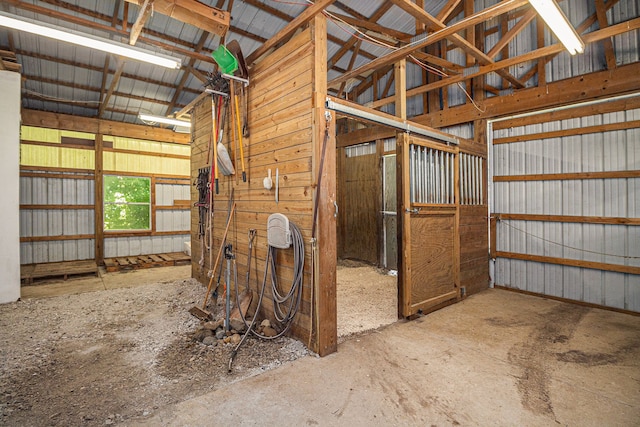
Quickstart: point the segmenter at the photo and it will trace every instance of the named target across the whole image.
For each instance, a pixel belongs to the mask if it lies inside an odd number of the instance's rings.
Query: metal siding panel
[[[556,265],[546,265],[545,268],[545,294],[559,297],[563,297],[563,267]]]
[[[30,242],[21,242],[20,245],[20,261],[21,265],[26,264],[31,264],[34,262],[33,259],[33,244]]]
[[[127,256],[128,256],[130,251],[129,248],[129,243],[128,238],[117,238],[116,241],[116,256],[120,257]]]
[[[640,266],[640,227],[636,226],[623,226],[627,231],[627,256],[631,258],[628,259],[628,265],[636,266]],[[622,226],[619,227],[622,228]]]
[[[31,184],[32,178],[28,177],[20,177],[20,181],[19,202],[21,204],[32,204],[32,189]]]
[[[49,257],[47,262],[59,262],[63,261],[63,241],[52,241],[48,242],[48,253]]]
[[[565,266],[563,269],[563,290],[562,297],[574,300],[581,301],[583,297],[583,269],[574,267],[569,267]]]
[[[161,237],[162,241],[162,252],[165,253],[172,252],[173,250],[173,237],[171,236],[163,236]]]
[[[140,238],[140,250],[141,254],[153,254],[152,236],[145,236]]]
[[[583,296],[583,301],[590,303],[601,305],[604,304],[603,293],[603,286],[604,274],[601,270],[585,269],[583,275],[583,285],[584,289]]]
[[[95,259],[95,239],[83,239],[77,241],[78,259],[82,260],[83,259]]]
[[[532,292],[540,293],[544,293],[544,289],[545,285],[544,280],[544,265],[539,263],[528,263],[527,268],[527,273],[526,290]]]
[[[63,260],[67,261],[78,260],[78,252],[77,241],[73,240],[63,241]]]
[[[31,202],[33,204],[48,204],[47,197],[47,179],[43,178],[32,178],[32,192],[33,190]]]
[[[20,210],[19,213],[20,218],[19,222],[20,232],[20,237],[28,237],[33,236],[33,210]]]
[[[47,231],[48,229],[47,236],[59,236],[63,234],[63,223],[62,210],[47,210]]]
[[[523,290],[527,290],[526,274],[527,270],[527,262],[519,260],[511,260],[511,286],[517,289]]]
[[[626,305],[626,309],[633,311],[640,312],[640,275],[627,275],[627,293],[626,298],[627,300]]]
[[[62,195],[62,179],[47,178],[47,204],[63,204]]]
[[[152,239],[152,243],[153,253],[155,254],[167,252],[164,249],[162,236],[153,236]]]
[[[136,256],[142,254],[141,249],[141,242],[139,237],[132,237],[130,238],[129,239],[129,254],[127,255]]]
[[[48,228],[47,224],[48,218],[47,211],[43,210],[33,210],[32,213],[32,236],[44,236],[48,235]]]
[[[77,192],[76,181],[79,180],[71,179],[62,179],[62,204],[69,205],[78,204],[77,199]]]
[[[43,263],[50,262],[49,257],[49,247],[48,242],[33,242],[33,256],[32,263]]]
[[[63,234],[68,235],[75,235],[79,234],[78,223],[78,212],[75,210],[64,210],[62,212]]]
[[[606,285],[605,288],[605,305],[610,307],[623,308],[625,307],[625,275],[621,273],[611,272],[604,272]]]
[[[117,243],[115,238],[105,238],[104,241],[104,255],[106,258],[110,258],[118,256],[117,255]]]

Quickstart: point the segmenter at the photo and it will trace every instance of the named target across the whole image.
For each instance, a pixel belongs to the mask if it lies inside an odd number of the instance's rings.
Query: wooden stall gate
[[[459,198],[458,149],[406,134],[397,134],[397,189],[399,212],[398,243],[399,252],[398,263],[398,293],[399,315],[406,317],[430,311],[446,303],[460,298],[459,276],[460,262],[459,215],[457,202]]]

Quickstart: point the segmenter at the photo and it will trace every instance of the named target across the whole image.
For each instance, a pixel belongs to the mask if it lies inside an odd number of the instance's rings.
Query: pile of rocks
[[[202,322],[199,328],[191,334],[193,340],[209,346],[215,346],[219,344],[228,344],[237,345],[241,340],[243,335],[246,331],[246,324],[240,319],[231,318],[229,323],[230,330],[225,330],[224,325],[224,319],[222,318],[214,321]],[[256,329],[259,334],[269,337],[277,336],[277,332],[268,319],[264,319]]]

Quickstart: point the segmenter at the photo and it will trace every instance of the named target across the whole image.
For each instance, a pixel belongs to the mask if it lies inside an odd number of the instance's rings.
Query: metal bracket
[[[415,208],[413,209],[405,209],[405,212],[409,213],[418,214],[420,212],[421,208]]]
[[[334,203],[335,210],[334,214],[334,218],[337,218],[339,211],[339,209],[336,201],[334,199],[333,205]]]

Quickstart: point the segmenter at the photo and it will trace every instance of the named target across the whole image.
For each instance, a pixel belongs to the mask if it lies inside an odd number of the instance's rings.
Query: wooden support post
[[[385,173],[383,160],[384,152],[384,140],[380,139],[376,139],[376,163],[378,166],[376,176],[376,186],[379,195],[376,200],[377,223],[378,237],[377,242],[378,246],[377,255],[378,255],[377,260],[378,265],[384,268],[385,267],[383,262],[385,245],[383,229],[384,227],[384,215],[382,212],[384,209],[385,188],[383,186],[383,174]]]
[[[394,64],[395,98],[395,115],[403,119],[407,119],[406,86],[406,59],[403,59]]]
[[[537,48],[540,49],[545,46],[545,42],[544,27],[545,24],[541,17],[536,17],[536,32]],[[546,58],[538,58],[537,66],[538,80],[538,87],[541,87],[547,84],[546,77]]]
[[[334,204],[336,200],[336,176],[335,113],[332,113],[322,173],[322,179],[321,186],[315,190],[320,192],[318,214],[317,246],[319,257],[319,276],[314,285],[314,294],[317,302],[315,311],[316,339],[312,344],[313,350],[321,356],[336,352],[337,346],[336,267],[337,262],[336,243],[336,221]],[[327,25],[325,15],[317,14],[312,21],[312,35],[314,47],[313,108],[314,173],[317,177],[321,157],[326,125],[325,112],[325,101],[327,94]]]
[[[94,189],[94,230],[95,237],[94,241],[95,245],[95,260],[98,265],[102,264],[104,259],[104,232],[103,203],[104,198],[103,191],[103,174],[104,170],[103,165],[103,134],[96,134],[95,141],[95,150],[94,148],[95,160]]]

